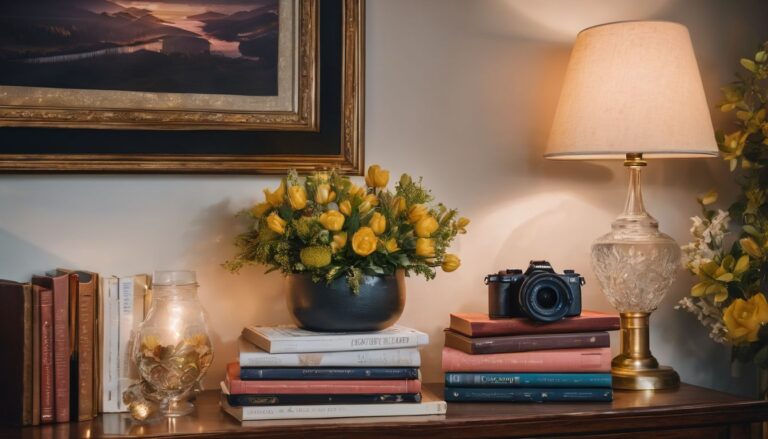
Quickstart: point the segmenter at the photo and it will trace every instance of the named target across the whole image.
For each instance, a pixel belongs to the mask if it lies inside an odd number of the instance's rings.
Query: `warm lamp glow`
[[[588,28],[579,33],[572,51],[564,83],[544,157],[555,159],[623,159],[627,153],[642,153],[645,158],[691,157],[704,155],[717,156],[717,149],[711,119],[690,37],[686,27],[676,23],[652,21],[635,21],[614,23]]]

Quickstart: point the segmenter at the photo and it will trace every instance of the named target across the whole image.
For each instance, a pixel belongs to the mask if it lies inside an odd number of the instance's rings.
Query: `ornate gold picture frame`
[[[152,96],[137,105],[146,108],[105,108],[97,98],[91,109],[86,105],[63,107],[46,105],[46,97],[55,96],[27,87],[0,87],[0,172],[139,172],[204,173],[281,173],[290,168],[306,171],[322,168],[337,168],[346,173],[361,174],[363,167],[364,14],[364,0],[276,0],[295,5],[295,52],[295,82],[292,109],[243,111],[242,106],[233,110],[157,108],[163,97]],[[136,95],[127,100],[136,103]],[[119,90],[111,96],[119,98]]]

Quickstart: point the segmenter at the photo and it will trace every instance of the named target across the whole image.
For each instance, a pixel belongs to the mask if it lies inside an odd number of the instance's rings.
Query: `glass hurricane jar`
[[[198,299],[195,271],[156,271],[153,277],[153,288],[151,305],[145,320],[139,327],[134,345],[134,357],[141,377],[151,394],[144,396],[159,402],[161,413],[170,417],[186,415],[193,410],[193,406],[188,400],[188,396],[205,374],[213,359],[213,350],[208,332],[206,315]]]

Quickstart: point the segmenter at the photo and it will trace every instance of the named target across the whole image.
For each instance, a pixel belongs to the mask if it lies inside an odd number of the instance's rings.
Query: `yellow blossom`
[[[758,340],[758,332],[760,328],[764,323],[768,323],[768,304],[765,297],[762,293],[757,293],[747,301],[740,299],[736,299],[725,310],[723,314],[723,320],[727,328],[729,338],[734,344],[738,344],[746,342],[753,342]]]
[[[759,246],[751,237],[747,237],[739,240],[740,245],[742,249],[748,254],[754,258],[759,259],[763,257],[763,252]]]
[[[262,202],[264,203],[259,203],[252,207],[250,212],[255,218],[259,218],[261,217],[268,211],[272,208],[271,204],[270,204],[266,202]]]
[[[389,179],[389,171],[384,170],[378,165],[373,165],[368,168],[367,176],[366,174],[365,179],[366,183],[369,187],[376,188],[383,188],[387,186]]]
[[[280,234],[284,234],[285,232],[286,221],[281,218],[276,212],[273,212],[267,217],[266,221],[268,228],[274,232]]]
[[[332,190],[330,184],[324,183],[317,186],[315,197],[315,201],[319,204],[323,205],[334,201],[336,197],[336,193]]]
[[[435,256],[435,245],[434,240],[427,238],[417,238],[416,243],[415,252],[417,256],[420,256],[426,258],[431,258]]]
[[[333,252],[335,253],[342,249],[346,246],[347,242],[348,236],[347,232],[341,232],[333,235],[333,239],[331,243],[331,247]]]
[[[350,197],[355,197],[362,198],[366,195],[366,191],[364,187],[361,187],[356,185],[350,182],[350,186],[348,190],[348,193]]]
[[[327,229],[331,231],[340,231],[345,223],[345,218],[340,212],[333,210],[322,213],[319,218],[319,222]]]
[[[386,228],[386,218],[382,214],[378,212],[374,212],[371,216],[368,225],[373,231],[376,235],[380,235],[385,232]]]
[[[265,196],[268,203],[274,207],[278,207],[283,203],[283,199],[285,195],[286,190],[285,185],[285,181],[281,181],[280,185],[276,191],[272,192],[268,189],[264,189]]]
[[[450,272],[454,271],[459,268],[461,262],[458,256],[454,254],[446,254],[443,259],[441,267],[445,272]]]
[[[367,194],[364,199],[362,203],[359,205],[358,210],[361,214],[364,214],[371,210],[371,208],[378,205],[379,201],[377,197],[373,194]]]
[[[300,252],[300,261],[306,266],[312,268],[320,268],[328,265],[331,261],[331,249],[324,246],[311,246],[303,248]]]
[[[369,255],[375,251],[377,246],[377,239],[373,231],[370,227],[362,227],[352,236],[352,247],[355,253],[364,257]]]
[[[390,238],[390,239],[384,242],[384,246],[388,253],[394,253],[400,250],[396,239],[394,238]]]
[[[421,204],[415,204],[409,208],[408,215],[408,221],[412,224],[416,223],[423,218],[429,215],[429,211],[425,205]]]
[[[460,217],[457,221],[456,226],[459,233],[465,234],[466,232],[466,228],[470,223],[470,219],[469,219],[465,217]]]
[[[344,215],[349,216],[351,215],[352,208],[349,200],[345,200],[339,203],[339,209]]]
[[[406,210],[407,206],[405,198],[401,196],[397,196],[393,198],[391,210],[392,210],[393,216],[397,216]]]
[[[414,226],[414,230],[417,236],[421,238],[427,238],[431,236],[439,227],[437,220],[433,216],[429,215],[424,217],[417,222]]]
[[[307,202],[307,196],[306,189],[302,186],[297,185],[289,187],[288,192],[288,198],[291,205],[294,210],[298,210],[302,209],[306,206]]]

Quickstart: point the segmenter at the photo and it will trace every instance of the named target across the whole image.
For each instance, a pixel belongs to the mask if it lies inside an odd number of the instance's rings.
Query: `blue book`
[[[445,400],[452,402],[567,402],[605,402],[612,401],[612,389],[600,388],[469,388],[445,387]]]
[[[511,387],[548,388],[610,388],[612,384],[611,373],[445,373],[445,386],[460,387],[468,387],[507,388]]]
[[[378,380],[397,379],[418,379],[418,368],[412,367],[388,367],[364,368],[263,368],[242,367],[240,371],[240,380],[355,380],[374,379]]]

